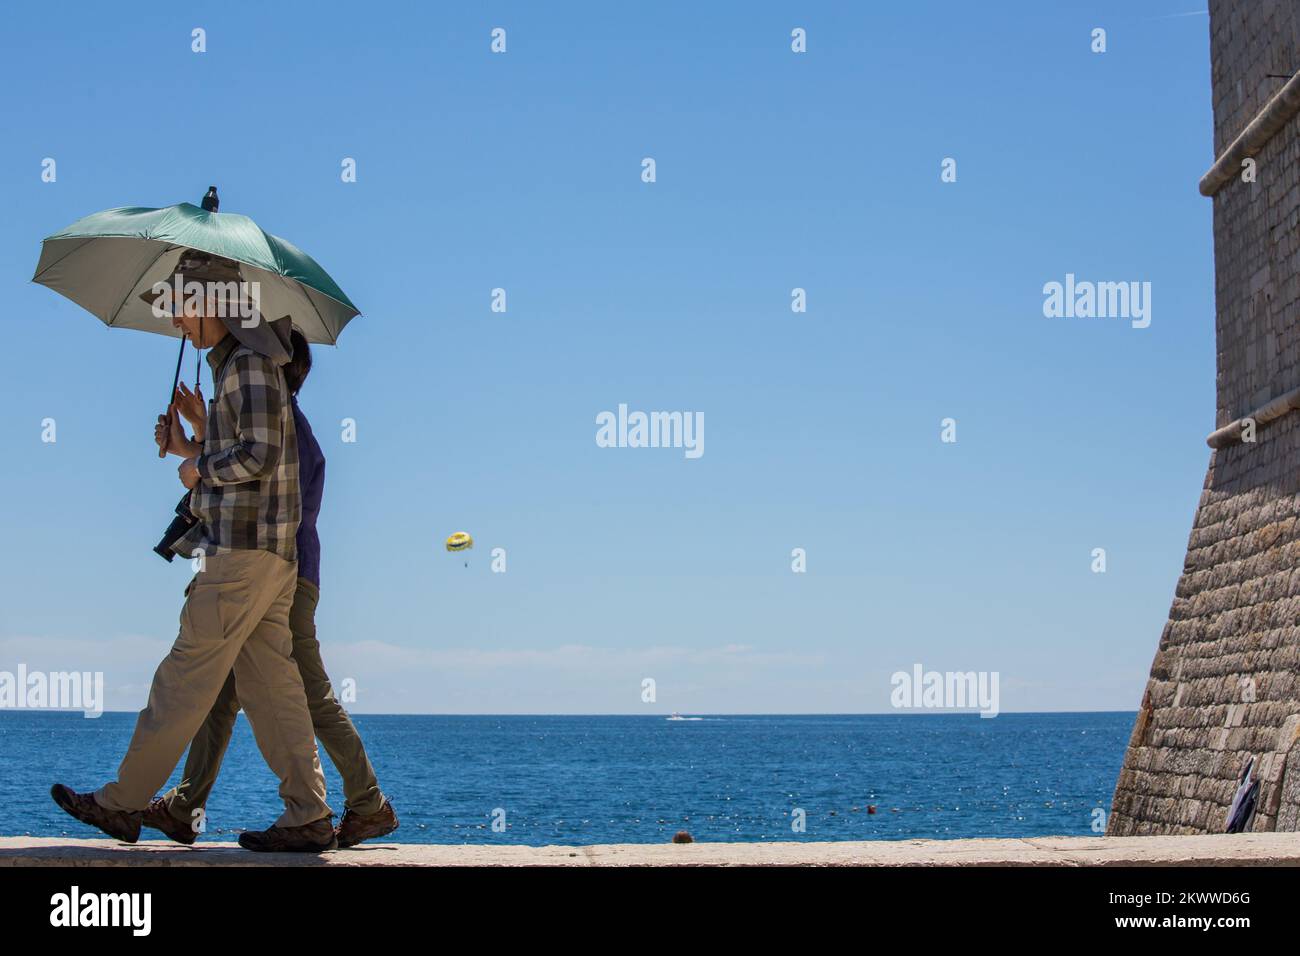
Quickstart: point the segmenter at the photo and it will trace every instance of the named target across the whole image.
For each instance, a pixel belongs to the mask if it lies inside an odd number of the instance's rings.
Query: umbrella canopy
[[[270,318],[289,316],[310,342],[334,344],[345,325],[360,312],[317,261],[285,240],[264,231],[245,215],[209,212],[187,202],[164,208],[121,207],[90,215],[45,239],[33,281],[51,288],[80,305],[109,326],[142,330],[176,337],[181,334],[167,317],[156,316],[150,304],[139,297],[159,282],[169,283],[184,250],[194,249],[239,261],[244,281],[259,283],[261,313]]]

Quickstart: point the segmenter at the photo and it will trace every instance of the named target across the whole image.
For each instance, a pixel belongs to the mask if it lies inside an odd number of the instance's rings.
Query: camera
[[[161,540],[153,549],[159,556],[170,562],[175,558],[175,552],[171,550],[171,546],[188,532],[198,521],[190,509],[189,504],[190,497],[188,493],[180,499],[175,508],[175,516],[168,526]]]

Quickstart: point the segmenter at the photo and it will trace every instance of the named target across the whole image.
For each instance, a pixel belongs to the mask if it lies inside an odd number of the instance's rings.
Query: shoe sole
[[[163,834],[169,840],[183,846],[193,846],[197,838],[186,840],[176,836],[161,827],[148,823],[142,822],[142,828],[151,829]]]
[[[309,853],[321,853],[339,849],[337,839],[332,839],[328,845],[316,846],[285,847],[253,846],[246,844],[241,837],[239,841],[240,847],[253,852]]]

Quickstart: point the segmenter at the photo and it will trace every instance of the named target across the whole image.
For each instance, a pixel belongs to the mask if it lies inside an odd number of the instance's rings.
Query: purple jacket
[[[297,439],[299,475],[301,494],[301,521],[297,533],[298,575],[320,587],[320,545],[316,525],[322,501],[325,475],[325,458],[305,416],[299,407],[296,396],[291,400]]]

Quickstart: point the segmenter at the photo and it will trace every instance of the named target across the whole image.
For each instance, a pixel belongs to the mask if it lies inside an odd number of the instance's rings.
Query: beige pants
[[[96,801],[110,809],[133,811],[145,808],[165,783],[206,717],[233,668],[242,705],[267,764],[278,777],[285,809],[276,826],[304,825],[331,815],[302,679],[293,658],[289,614],[295,591],[297,566],[267,551],[232,551],[206,558],[206,567],[192,580],[180,619],[180,633],[171,651],[155,672],[147,706],[139,715],[133,738],[118,771],[118,779],[95,792]]]

